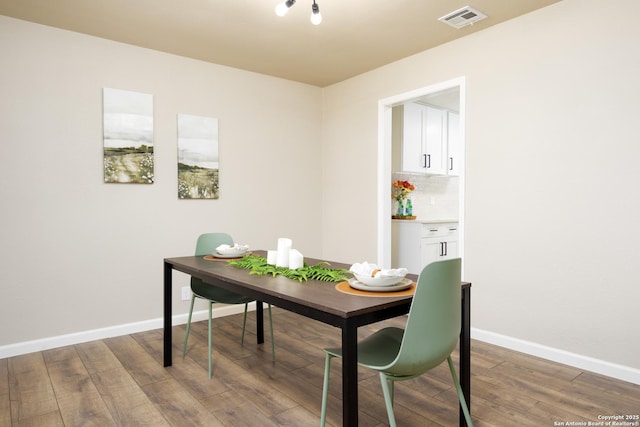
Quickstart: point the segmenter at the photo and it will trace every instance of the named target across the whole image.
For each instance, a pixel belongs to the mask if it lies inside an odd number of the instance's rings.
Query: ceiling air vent
[[[481,12],[471,7],[467,6],[462,8],[448,14],[438,19],[438,20],[458,29],[474,23],[483,19],[487,18],[487,16]]]

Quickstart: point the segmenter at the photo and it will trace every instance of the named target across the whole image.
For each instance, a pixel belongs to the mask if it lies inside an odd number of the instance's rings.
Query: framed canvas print
[[[154,178],[153,95],[117,89],[103,88],[103,139],[104,153],[103,158],[105,183],[132,183],[153,184]]]
[[[179,114],[177,118],[178,124],[178,198],[183,199],[219,199],[219,167],[218,144],[218,119],[214,118],[183,114]]]

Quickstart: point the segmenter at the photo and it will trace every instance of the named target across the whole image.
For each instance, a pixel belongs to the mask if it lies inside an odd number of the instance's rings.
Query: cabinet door
[[[432,262],[455,258],[458,257],[458,242],[457,238],[452,239],[438,238],[423,238],[421,244],[421,260],[422,268]]]
[[[458,257],[458,241],[456,240],[447,240],[443,242],[444,246],[444,252],[442,258],[443,259],[450,259]]]
[[[421,269],[432,262],[436,261],[441,259],[442,243],[439,239],[427,238],[423,238],[421,244]]]
[[[423,106],[413,103],[408,103],[403,106],[403,125],[402,148],[402,170],[408,172],[424,172],[423,161]]]
[[[423,123],[423,157],[424,173],[445,175],[446,173],[446,157],[445,134],[445,127],[446,111],[428,106],[423,106],[424,110]]]
[[[442,175],[446,174],[447,166],[446,133],[446,112],[440,109],[414,103],[408,103],[403,106],[402,166],[402,171]]]
[[[447,129],[447,148],[448,152],[447,165],[447,174],[453,176],[459,176],[460,172],[460,121],[458,113],[448,112]]]

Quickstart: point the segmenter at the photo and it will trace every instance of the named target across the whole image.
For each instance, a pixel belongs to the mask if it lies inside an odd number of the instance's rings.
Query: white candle
[[[275,250],[268,250],[267,255],[267,264],[272,265],[276,265],[277,259],[277,251]]]
[[[289,254],[292,244],[292,240],[287,238],[279,238],[278,240],[277,251],[276,266],[281,267],[288,267],[289,263]]]
[[[289,268],[292,269],[296,269],[300,268],[304,266],[303,256],[298,250],[292,249],[290,250],[289,261]]]

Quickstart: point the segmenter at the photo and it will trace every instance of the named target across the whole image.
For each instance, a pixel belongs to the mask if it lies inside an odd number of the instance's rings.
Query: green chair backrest
[[[195,256],[200,256],[209,255],[213,253],[217,247],[223,244],[233,245],[234,241],[230,235],[225,233],[207,233],[199,236],[196,245]]]
[[[450,355],[457,343],[461,328],[461,258],[434,262],[424,267],[418,279],[416,288],[405,329],[400,349],[395,361],[384,371],[396,375],[419,375],[438,365]]]
[[[207,233],[199,236],[196,245],[195,256],[202,256],[209,255],[213,253],[217,247],[223,244],[233,245],[234,241],[230,235],[225,233]],[[192,286],[194,282],[198,283],[202,282],[198,279],[193,277],[192,276],[191,281]]]

